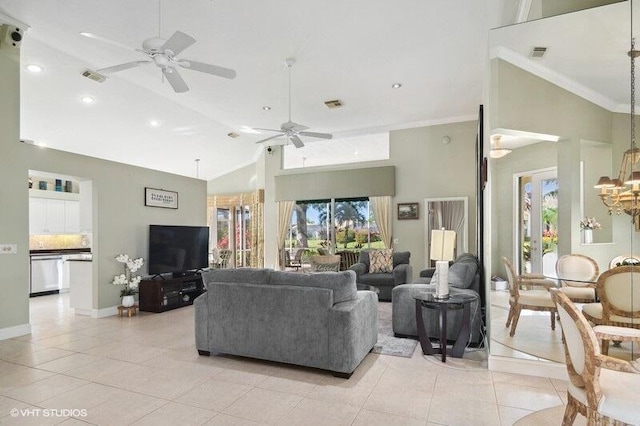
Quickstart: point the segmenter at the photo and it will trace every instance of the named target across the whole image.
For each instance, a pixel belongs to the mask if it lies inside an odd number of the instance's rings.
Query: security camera
[[[19,47],[23,38],[23,31],[19,27],[10,25],[6,25],[0,32],[1,36],[0,37],[0,43],[5,43],[11,46],[15,47]]]
[[[268,146],[270,147],[267,147],[267,152],[268,154],[272,154],[273,150],[272,147]]]

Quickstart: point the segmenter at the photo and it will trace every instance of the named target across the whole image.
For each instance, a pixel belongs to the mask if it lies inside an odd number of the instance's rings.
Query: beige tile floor
[[[194,345],[193,308],[188,307],[159,314],[141,313],[137,317],[93,319],[74,315],[68,307],[68,295],[55,295],[31,299],[32,335],[0,341],[0,425],[37,425],[129,425],[261,425],[510,425],[520,418],[534,411],[563,404],[566,399],[566,383],[556,380],[487,371],[484,353],[470,354],[471,359],[455,360],[442,364],[437,358],[422,356],[419,345],[411,359],[370,353],[349,380],[339,379],[324,371],[227,356],[199,357]]]

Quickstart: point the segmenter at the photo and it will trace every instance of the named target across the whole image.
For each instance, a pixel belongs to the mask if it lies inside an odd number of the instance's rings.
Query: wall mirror
[[[468,197],[451,197],[449,198],[429,198],[425,199],[424,203],[426,215],[425,228],[425,267],[431,267],[435,265],[430,258],[430,246],[431,230],[444,228],[448,230],[452,230],[456,232],[456,241],[455,256],[464,253],[468,251]]]
[[[602,202],[596,195],[593,186],[601,176],[612,176],[613,172],[612,161],[612,144],[583,140],[580,144],[580,175],[581,201],[580,205],[582,209],[581,217],[595,218],[600,227],[592,232],[592,238],[591,243],[596,244],[613,243],[613,216],[604,211]],[[582,237],[582,244],[589,243]]]
[[[617,167],[630,142],[629,97],[630,62],[627,54],[630,43],[630,2],[626,1],[495,29],[490,32],[490,91],[488,120],[489,134],[529,134],[528,140],[501,138],[502,147],[513,150],[502,158],[489,158],[489,194],[489,263],[484,275],[507,278],[502,257],[517,261],[521,217],[516,214],[518,176],[537,170],[556,169],[557,191],[556,229],[545,237],[557,240],[537,250],[554,250],[557,256],[573,253],[588,255],[597,261],[601,272],[609,269],[609,263],[616,255],[633,253],[639,238],[628,215],[610,216],[594,188],[598,175],[617,175]],[[510,336],[505,324],[509,307],[508,291],[491,290],[489,316],[490,352],[493,360],[520,358],[565,363],[560,326],[551,331],[549,313],[523,310],[514,337]],[[603,227],[594,233],[594,244],[583,244],[579,221],[585,216],[596,217]],[[634,16],[640,16],[640,2],[634,5]],[[522,265],[516,264],[516,274],[520,273]],[[555,371],[564,374],[564,365]]]

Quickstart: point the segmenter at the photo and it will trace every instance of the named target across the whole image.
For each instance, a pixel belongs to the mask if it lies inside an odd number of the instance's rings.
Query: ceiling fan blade
[[[321,133],[313,132],[300,132],[297,134],[304,136],[317,138],[326,139],[332,139],[332,134]]]
[[[180,31],[176,31],[165,43],[160,49],[162,53],[167,50],[172,52],[173,56],[177,55],[184,50],[194,44],[196,40],[190,36]]]
[[[304,143],[302,141],[296,134],[288,136],[290,141],[291,141],[296,148],[299,148],[304,147]]]
[[[143,65],[150,63],[152,62],[148,60],[141,60],[139,61],[130,62],[118,65],[100,69],[96,70],[98,72],[104,74],[109,74],[125,70]]]
[[[181,93],[185,92],[189,90],[189,88],[176,69],[169,67],[162,69],[162,72],[176,93]]]
[[[218,66],[190,60],[184,59],[177,64],[185,68],[190,69],[201,72],[210,74],[229,79],[234,79],[236,76],[236,71],[234,70]]]
[[[260,131],[277,132],[281,134],[283,134],[285,133],[280,130],[273,129],[257,128],[251,128],[254,130]]]
[[[278,134],[262,140],[256,142],[256,144],[264,143],[265,142],[279,137],[283,136],[282,134]]]

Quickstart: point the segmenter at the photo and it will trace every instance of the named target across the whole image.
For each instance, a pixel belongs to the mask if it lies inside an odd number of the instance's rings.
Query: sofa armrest
[[[435,274],[436,268],[429,268],[421,271],[420,270],[419,276],[425,278],[431,278]]]
[[[396,266],[393,270],[394,286],[402,284],[411,283],[413,282],[413,277],[412,266],[409,264],[401,264]]]
[[[204,351],[210,351],[208,343],[208,330],[209,308],[207,298],[209,292],[205,292],[193,300],[194,309],[195,331],[195,337],[196,349]]]
[[[356,282],[360,282],[359,281],[360,276],[366,273],[367,273],[367,266],[363,263],[355,263],[349,267],[349,270],[352,270],[356,272]]]
[[[356,299],[334,304],[329,312],[329,357],[332,363],[332,370],[337,372],[350,373],[355,369],[366,355],[373,347],[377,341],[378,331],[378,312],[377,308],[378,298],[374,292],[366,291],[359,291]]]

